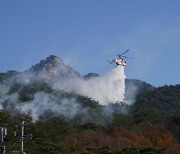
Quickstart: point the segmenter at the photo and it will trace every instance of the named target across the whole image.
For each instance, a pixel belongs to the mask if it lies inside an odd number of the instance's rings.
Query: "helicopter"
[[[129,51],[129,49],[127,50],[121,54],[118,54],[118,58],[109,60],[110,64],[113,64],[114,63],[119,66],[119,65],[125,67],[127,64],[125,60],[123,59],[127,58],[129,58],[123,55]]]

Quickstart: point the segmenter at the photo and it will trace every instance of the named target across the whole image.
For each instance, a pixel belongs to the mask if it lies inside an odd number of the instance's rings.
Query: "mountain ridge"
[[[62,60],[58,57],[53,55],[51,55],[44,60],[42,60],[38,63],[32,66],[29,70],[30,72],[34,72],[37,76],[38,75],[44,79],[48,82],[52,82],[56,80],[58,78],[64,79],[67,78],[76,78],[81,77],[79,73],[72,68],[71,66],[64,64]]]

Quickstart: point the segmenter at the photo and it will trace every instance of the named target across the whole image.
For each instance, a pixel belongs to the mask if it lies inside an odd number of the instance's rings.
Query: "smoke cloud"
[[[33,120],[38,120],[40,115],[57,116],[62,116],[67,119],[72,119],[77,113],[81,112],[85,112],[85,109],[82,108],[80,104],[77,103],[75,98],[65,98],[59,99],[53,95],[44,92],[40,92],[35,94],[33,101],[31,101],[27,103],[21,103],[16,105],[16,109],[17,109],[25,113],[26,113],[30,114],[33,118]],[[49,114],[51,115],[48,115]]]
[[[20,73],[7,80],[8,81],[0,83],[0,109],[4,109],[4,108],[8,109],[13,112],[17,110],[23,113],[29,114],[33,119],[35,121],[40,119],[40,117],[61,116],[67,120],[71,120],[79,114],[83,115],[81,120],[84,122],[88,121],[91,116],[89,116],[90,112],[92,114],[91,110],[88,106],[84,107],[81,103],[79,103],[77,98],[73,96],[67,97],[62,97],[61,93],[66,92],[70,92],[87,97],[99,102],[102,105],[104,105],[102,111],[99,111],[106,116],[111,117],[113,110],[109,104],[119,102],[123,102],[125,93],[125,79],[126,77],[124,73],[124,67],[118,66],[114,68],[109,72],[105,75],[101,77],[94,77],[89,79],[77,78],[73,78],[65,80],[60,80],[53,84],[53,92],[47,92],[43,90],[38,90],[32,94],[27,91],[27,97],[31,96],[29,100],[21,100],[22,95],[22,91],[24,91],[23,87],[30,86],[31,87],[35,85],[41,85],[42,79],[34,74],[30,72]],[[15,85],[21,85],[18,89],[16,86],[14,92],[11,88]],[[103,123],[100,118],[98,122],[91,119],[91,122]]]
[[[128,104],[129,105],[133,105],[136,100],[136,96],[139,90],[137,89],[141,86],[139,82],[139,85],[136,85],[132,82],[130,82],[127,86],[126,84],[125,97],[124,103]]]
[[[33,99],[29,101],[24,101],[20,100],[20,92],[10,93],[9,92],[10,87],[5,87],[4,85],[0,85],[0,109],[7,109],[11,111],[12,112],[20,111],[21,113],[25,113],[29,115],[33,118],[34,121],[39,120],[40,117],[47,118],[45,117],[59,116],[64,117],[67,121],[71,119],[76,115],[79,113],[83,113],[82,114],[87,112],[88,108],[82,108],[82,106],[77,102],[76,98],[72,97],[61,97],[61,93],[57,94],[57,90],[55,93],[48,93],[43,91],[33,94]]]
[[[123,102],[124,98],[125,90],[125,79],[126,77],[124,73],[124,67],[120,66],[116,66],[118,67],[113,68],[110,72],[105,75],[101,77],[97,77],[91,78],[87,80],[81,78],[71,79],[64,81],[61,80],[54,85],[54,88],[66,91],[67,92],[72,92],[76,93],[80,95],[89,97],[97,101],[102,105],[107,105],[110,103]]]

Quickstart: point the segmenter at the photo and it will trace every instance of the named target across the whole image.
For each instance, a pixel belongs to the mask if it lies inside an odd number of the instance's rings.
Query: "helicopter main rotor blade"
[[[127,50],[121,54],[117,56],[119,56],[119,57],[123,55],[129,51],[129,49]]]
[[[126,56],[122,56],[120,57],[127,58],[127,56]]]
[[[133,57],[121,56],[121,58],[128,59],[133,59],[137,57]]]

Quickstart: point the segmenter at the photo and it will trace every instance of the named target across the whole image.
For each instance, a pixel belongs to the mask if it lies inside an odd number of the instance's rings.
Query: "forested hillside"
[[[54,90],[48,85],[42,82],[38,82],[33,84],[24,86],[25,85],[15,84],[9,89],[9,93],[14,93],[19,92],[19,100],[21,103],[33,100],[34,94],[40,91],[46,93],[51,94],[59,99],[64,98],[75,98],[81,106],[82,111],[77,114],[72,118],[68,118],[61,115],[55,115],[48,110],[43,116],[39,117],[39,120],[33,121],[29,115],[23,114],[17,111],[6,109],[6,104],[4,101],[4,108],[0,112],[0,126],[7,124],[8,131],[8,135],[3,145],[6,145],[7,153],[18,153],[20,146],[19,137],[13,137],[13,130],[23,119],[30,124],[25,127],[26,133],[32,133],[33,137],[32,140],[25,140],[25,151],[28,153],[85,153],[159,153],[179,153],[180,149],[179,140],[180,142],[180,117],[179,113],[180,109],[180,92],[180,85],[172,86],[166,86],[149,90],[149,91],[139,93],[137,96],[136,101],[133,106],[128,106],[122,103],[118,104],[111,104],[108,106],[103,106],[92,100],[92,99],[70,93],[66,93]],[[20,129],[18,133],[20,134]]]
[[[107,105],[103,105],[99,102],[92,99],[92,98],[79,95],[77,93],[56,89],[53,87],[55,80],[65,80],[68,78],[78,78],[86,81],[93,78],[100,78],[99,74],[90,73],[83,78],[69,66],[65,65],[57,56],[51,56],[43,60],[28,70],[23,72],[11,71],[4,73],[0,73],[0,127],[7,127],[8,131],[8,135],[2,145],[6,145],[6,152],[9,154],[14,153],[19,153],[20,149],[20,126],[22,121],[25,120],[25,134],[31,133],[33,136],[30,141],[25,135],[24,152],[34,154],[56,154],[60,153],[64,154],[75,153],[100,154],[128,154],[151,153],[176,154],[180,153],[180,85],[168,86],[167,85],[157,88],[145,82],[139,80],[129,79],[125,79],[125,102],[111,103]],[[16,137],[14,137],[14,131],[15,127],[17,131]],[[101,90],[96,93],[101,95]]]

